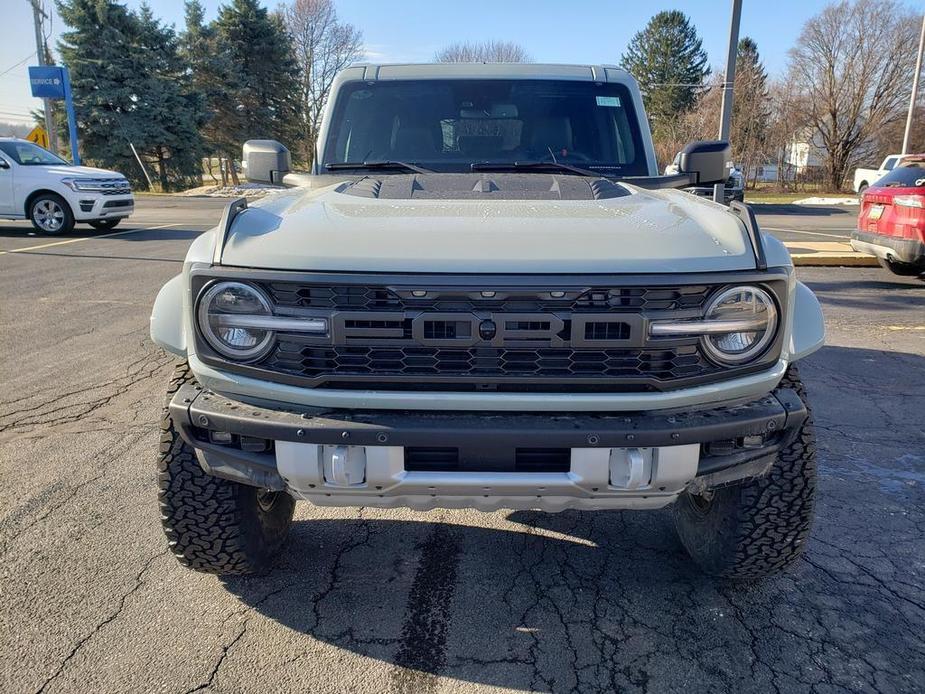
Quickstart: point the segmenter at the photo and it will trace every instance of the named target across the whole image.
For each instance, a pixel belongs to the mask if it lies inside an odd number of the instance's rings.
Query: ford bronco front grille
[[[276,315],[327,320],[328,334],[280,332],[270,352],[258,362],[245,365],[223,364],[257,377],[315,388],[466,392],[630,392],[663,391],[719,380],[767,367],[779,350],[779,344],[757,363],[742,367],[721,366],[706,358],[697,336],[652,337],[647,333],[650,320],[699,318],[714,291],[740,279],[725,276],[720,282],[665,283],[660,277],[651,283],[629,282],[624,286],[591,280],[582,287],[580,278],[534,278],[394,277],[377,284],[372,275],[359,276],[353,284],[344,276],[323,276],[317,281],[291,281],[277,276],[256,281],[273,303]]]
[[[269,282],[263,285],[277,305],[284,307],[372,311],[389,310],[454,311],[473,311],[486,310],[506,312],[541,311],[628,310],[679,310],[701,307],[712,288],[707,285],[652,287],[590,287],[579,289],[513,291],[483,290],[473,288],[432,290],[360,285],[317,286],[283,282]],[[426,292],[426,296],[414,296],[415,292]]]
[[[377,388],[383,387],[381,377],[392,377],[404,382],[437,378],[482,383],[482,389],[488,389],[488,380],[522,377],[564,381],[580,387],[605,379],[614,382],[635,382],[646,389],[655,389],[674,380],[701,376],[720,370],[704,359],[696,345],[682,345],[666,349],[642,350],[585,350],[544,348],[524,349],[473,348],[461,349],[421,347],[314,347],[283,337],[264,366],[272,370],[313,379],[334,375],[368,383],[374,378]],[[498,389],[497,384],[491,389],[506,390],[503,386]]]

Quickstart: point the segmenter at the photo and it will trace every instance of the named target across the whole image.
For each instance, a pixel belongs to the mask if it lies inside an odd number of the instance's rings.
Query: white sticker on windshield
[[[617,108],[621,106],[620,98],[615,96],[597,96],[596,101],[598,106],[606,107]]]

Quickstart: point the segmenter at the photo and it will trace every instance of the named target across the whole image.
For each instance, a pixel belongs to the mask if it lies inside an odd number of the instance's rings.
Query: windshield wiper
[[[325,164],[324,167],[329,170],[352,169],[379,170],[402,170],[411,171],[417,173],[432,173],[432,171],[414,164],[395,160],[383,160],[381,161],[347,162],[338,162]]]
[[[549,161],[516,161],[514,162],[475,162],[470,165],[471,171],[490,171],[519,170],[557,170],[566,171],[580,175],[601,178],[607,176],[601,173],[564,163]]]

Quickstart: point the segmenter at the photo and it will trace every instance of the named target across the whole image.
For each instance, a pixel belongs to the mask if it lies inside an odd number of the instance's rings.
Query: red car
[[[876,256],[883,267],[898,275],[913,276],[925,274],[925,154],[906,155],[897,166],[865,191],[862,198],[857,230],[853,232],[851,245],[858,252]]]

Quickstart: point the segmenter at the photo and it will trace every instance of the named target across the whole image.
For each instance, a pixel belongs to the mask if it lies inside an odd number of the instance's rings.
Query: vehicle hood
[[[82,166],[48,165],[50,166],[30,167],[42,171],[47,174],[64,177],[116,178],[124,178],[123,174],[114,171],[91,167]]]
[[[221,264],[269,269],[337,272],[576,273],[689,272],[755,269],[755,259],[742,222],[723,207],[680,191],[648,191],[607,180],[566,175],[492,174],[435,174],[368,177],[311,190],[298,189],[267,198],[238,215],[230,229],[221,258]]]

